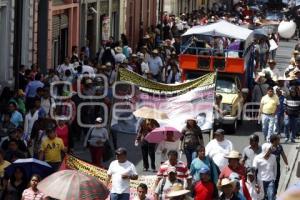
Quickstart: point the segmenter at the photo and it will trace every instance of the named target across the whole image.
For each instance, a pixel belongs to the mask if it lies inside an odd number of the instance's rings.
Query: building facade
[[[137,47],[138,42],[145,33],[150,26],[156,26],[157,22],[157,1],[149,0],[127,0],[125,6],[127,6],[123,9],[127,12],[124,12],[125,16],[124,19],[126,19],[125,26],[125,30],[124,32],[127,36],[129,40],[130,44],[130,46],[134,49],[138,48]]]
[[[13,86],[14,79],[13,72],[13,66],[14,62],[13,58],[14,48],[14,18],[15,18],[14,14],[15,2],[14,0],[0,0],[0,38],[2,39],[1,43],[0,54],[0,91],[6,86]]]
[[[121,6],[123,1],[117,0],[81,0],[80,17],[80,46],[82,47],[88,45],[90,49],[90,56],[93,57],[95,56],[101,44],[101,40],[107,40],[111,36],[118,40],[120,37],[120,31],[123,31],[122,25],[120,28],[120,21],[122,21],[120,13],[121,13]]]
[[[48,63],[47,67],[55,67],[62,63],[65,57],[71,56],[72,52],[72,46],[79,46],[79,5],[78,1],[74,0],[51,0],[49,1],[48,38]]]

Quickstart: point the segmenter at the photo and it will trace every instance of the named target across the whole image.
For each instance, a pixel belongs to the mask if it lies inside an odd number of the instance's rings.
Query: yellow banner
[[[119,68],[119,77],[120,81],[128,82],[133,84],[139,87],[139,89],[146,92],[155,93],[163,93],[170,94],[179,93],[193,89],[199,87],[210,85],[215,83],[215,73],[210,73],[193,80],[184,83],[178,84],[166,84],[160,83],[147,79],[143,77],[138,74],[123,68]]]
[[[101,168],[79,159],[71,155],[67,154],[64,159],[64,160],[60,169],[62,170],[66,169],[77,170],[84,173],[98,178],[101,182],[105,183],[108,176],[107,175],[107,170]],[[131,180],[130,183],[131,193],[131,197],[135,196],[136,194],[136,190],[137,186],[141,183],[145,183],[148,187],[149,191],[147,193],[152,195],[154,194],[152,190],[154,186],[156,178],[156,176],[154,175],[150,175],[148,176],[139,176],[139,179],[134,181]]]

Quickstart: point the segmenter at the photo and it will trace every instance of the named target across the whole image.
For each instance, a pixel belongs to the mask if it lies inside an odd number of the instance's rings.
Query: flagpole
[[[208,139],[212,140],[213,139],[214,129],[214,120],[215,122],[214,117],[215,117],[214,112],[215,100],[215,98],[216,100],[215,95],[214,96],[213,103],[213,116],[212,120],[213,120],[212,124],[212,128],[210,132],[210,138]],[[215,86],[214,91],[215,91],[214,95],[215,94],[216,94],[216,89],[217,83],[216,85],[218,74],[218,68],[216,68],[215,75]]]

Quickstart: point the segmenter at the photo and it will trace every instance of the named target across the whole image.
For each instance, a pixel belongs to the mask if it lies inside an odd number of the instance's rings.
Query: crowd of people
[[[119,68],[125,68],[153,81],[170,84],[181,82],[181,72],[178,59],[180,52],[180,35],[194,25],[203,25],[223,19],[236,24],[251,27],[261,27],[262,16],[247,7],[245,3],[241,2],[234,7],[234,12],[229,13],[224,5],[214,4],[211,10],[206,13],[203,9],[187,14],[182,13],[179,17],[165,14],[160,25],[151,27],[146,31],[140,29],[140,40],[137,47],[130,47],[127,36],[122,33],[120,41],[109,40],[103,42],[95,58],[90,57],[91,53],[89,47],[73,48],[72,56],[65,58],[62,64],[49,70],[47,74],[40,74],[38,65],[20,66],[18,77],[19,88],[13,91],[9,88],[4,88],[0,97],[0,132],[1,140],[0,163],[0,192],[2,200],[39,200],[47,198],[36,188],[41,178],[37,174],[27,178],[23,168],[17,168],[11,177],[5,174],[5,168],[18,159],[33,157],[46,162],[56,171],[62,162],[64,153],[74,153],[74,143],[84,141],[84,147],[89,148],[92,164],[104,168],[106,145],[112,135],[116,158],[108,167],[107,187],[111,184],[111,200],[126,200],[130,198],[130,180],[138,180],[138,173],[133,164],[127,160],[127,149],[118,147],[116,140],[117,136],[110,133],[108,127],[101,127],[107,113],[95,106],[88,105],[78,113],[80,103],[104,103],[109,109],[113,102],[111,87],[117,79]],[[254,134],[250,136],[249,145],[241,152],[236,151],[232,142],[225,138],[221,122],[214,125],[214,138],[205,146],[201,130],[195,118],[186,119],[186,125],[182,131],[183,136],[180,141],[176,141],[172,132],[167,133],[166,140],[157,146],[146,141],[145,136],[155,128],[159,127],[159,123],[153,119],[144,119],[139,128],[135,143],[141,148],[144,171],[158,172],[154,190],[154,200],[169,199],[193,199],[250,200],[275,199],[281,172],[280,163],[281,156],[289,171],[288,161],[280,142],[280,134],[285,133],[285,141],[294,142],[299,129],[300,92],[299,88],[300,72],[300,45],[296,46],[289,65],[284,76],[280,76],[276,64],[276,51],[269,52],[269,38],[278,43],[277,34],[271,34],[268,39],[255,40],[251,46],[255,63],[255,83],[251,94],[252,101],[259,104],[259,115],[265,140],[263,144],[259,144],[259,136]],[[218,38],[204,44],[205,48],[220,49],[227,49],[233,41],[223,38]],[[141,183],[137,189],[137,200],[147,200],[147,184]],[[99,75],[107,78],[109,90],[108,95],[100,99],[92,99],[91,96],[102,96],[104,89],[103,79]],[[222,96],[216,95],[215,110],[221,116],[223,112],[221,106]],[[161,164],[158,168],[155,163],[155,154],[157,150],[161,155]],[[186,163],[181,160],[180,151],[186,155]],[[82,124],[96,124],[91,127],[82,126]],[[26,189],[29,181],[30,187]]]

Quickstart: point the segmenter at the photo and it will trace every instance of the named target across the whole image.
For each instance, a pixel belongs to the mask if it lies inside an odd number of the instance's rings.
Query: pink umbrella
[[[165,140],[166,138],[166,133],[168,132],[172,132],[173,134],[174,140],[178,140],[179,139],[183,136],[181,132],[176,129],[172,127],[158,127],[160,128],[156,128],[146,135],[145,140],[149,142],[150,143],[160,143],[160,142]]]

